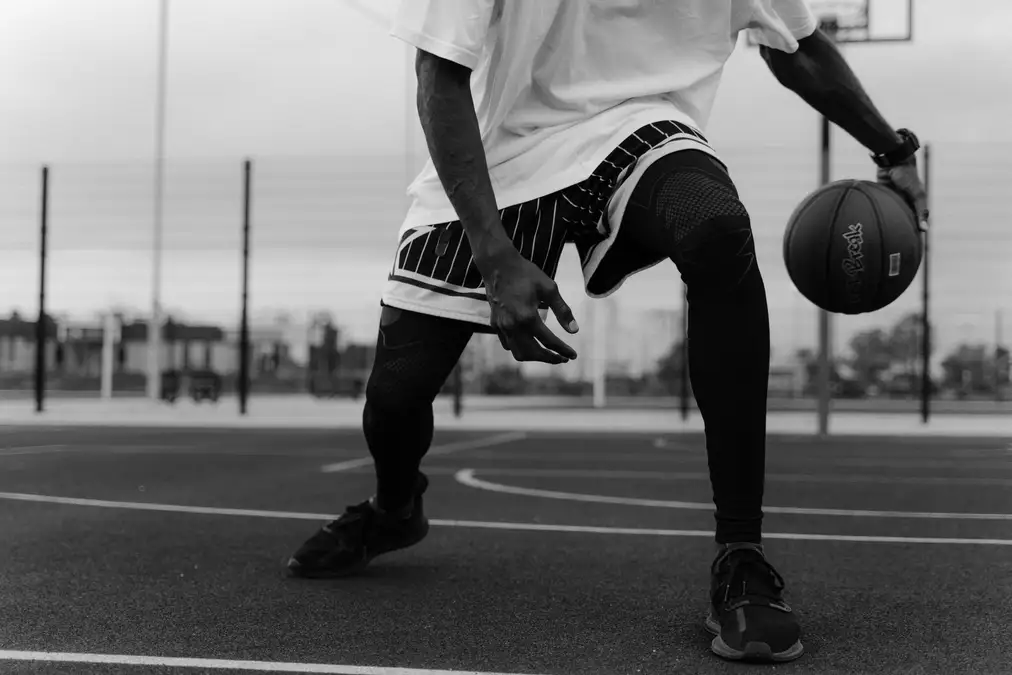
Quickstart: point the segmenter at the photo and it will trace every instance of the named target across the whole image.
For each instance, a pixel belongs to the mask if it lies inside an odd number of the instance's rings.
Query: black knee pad
[[[649,171],[657,170],[651,198],[651,214],[655,221],[663,224],[674,244],[674,260],[687,284],[703,286],[713,290],[724,290],[736,288],[756,265],[754,244],[749,214],[739,197],[731,178],[718,162],[703,153],[695,153],[693,158],[677,157],[683,153],[673,153],[671,162],[665,166],[663,157]]]
[[[686,238],[677,258],[676,263],[687,286],[698,286],[705,290],[718,291],[730,291],[739,287],[754,272],[758,272],[753,235],[749,218],[737,216],[716,216],[700,223],[699,228]]]

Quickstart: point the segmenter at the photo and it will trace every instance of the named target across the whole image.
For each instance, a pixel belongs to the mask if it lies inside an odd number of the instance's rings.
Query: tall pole
[[[118,319],[113,312],[106,312],[103,318],[100,391],[102,400],[110,400],[113,395],[113,382],[115,355],[116,331]]]
[[[602,299],[587,305],[591,312],[592,338],[591,336],[593,377],[592,384],[593,408],[604,408],[606,404],[607,366],[607,308]]]
[[[819,307],[818,314],[818,334],[819,344],[818,367],[818,433],[822,438],[829,434],[829,422],[831,391],[831,318],[830,313]],[[827,117],[821,116],[820,167],[820,185],[825,186],[831,181],[831,126]]]
[[[250,213],[251,193],[251,162],[248,158],[244,163],[243,212],[242,284],[238,381],[238,391],[240,414],[245,415],[247,411],[247,404],[250,375],[249,371],[250,361],[248,307],[249,268]]]
[[[152,293],[150,322],[148,329],[147,394],[151,400],[158,400],[160,392],[161,318],[163,211],[165,124],[165,114],[169,0],[159,0],[159,6],[157,60],[157,79],[155,139],[154,213],[152,259]]]
[[[46,330],[47,326],[46,315],[47,257],[48,231],[48,182],[49,170],[45,165],[42,169],[41,190],[40,244],[40,273],[38,318],[36,323],[35,338],[36,345],[35,374],[35,392],[36,412],[42,412],[44,408],[44,403],[46,372]]]
[[[994,337],[995,341],[994,358],[994,395],[996,401],[1002,401],[1002,388],[1004,380],[1001,372],[1003,365],[1003,361],[1001,357],[1003,340],[1002,332],[1003,316],[1002,312],[999,308],[995,313]]]
[[[462,415],[463,371],[462,361],[460,359],[453,370],[453,406],[454,416],[459,419]]]
[[[922,284],[921,341],[922,372],[921,383],[921,419],[923,424],[927,424],[930,418],[931,386],[930,360],[931,350],[930,309],[929,234],[926,230],[923,235]],[[930,184],[931,173],[930,171],[931,161],[930,144],[925,144],[923,152],[924,166],[924,183],[927,199],[930,200],[931,193]]]
[[[996,349],[1002,347],[1003,343],[1003,313],[1001,309],[995,311],[995,343]]]
[[[829,433],[829,421],[832,393],[831,389],[832,369],[832,317],[826,310],[818,308],[818,376],[817,380],[818,402],[818,435],[825,438]],[[826,186],[831,180],[831,124],[826,116],[820,115],[820,186]],[[820,24],[821,29],[832,41],[837,42],[837,22],[831,21]]]
[[[680,402],[681,416],[683,421],[688,420],[690,410],[689,401],[689,389],[688,352],[688,309],[687,288],[683,283],[682,304],[682,338],[681,353],[680,382]]]

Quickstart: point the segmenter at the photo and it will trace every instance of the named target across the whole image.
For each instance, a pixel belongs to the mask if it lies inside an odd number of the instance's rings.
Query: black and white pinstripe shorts
[[[624,256],[622,242],[617,238],[622,214],[609,206],[618,189],[637,163],[647,155],[687,149],[702,150],[715,155],[700,131],[675,121],[663,121],[641,127],[617,146],[585,181],[537,199],[509,206],[500,211],[501,220],[520,253],[554,278],[565,244],[574,243],[580,256],[587,292],[593,297],[604,297],[614,292],[631,275],[661,261],[644,259],[641,251]],[[403,309],[476,323],[479,331],[490,326],[490,311],[482,278],[473,261],[467,238],[459,220],[411,228],[401,235],[381,304]]]

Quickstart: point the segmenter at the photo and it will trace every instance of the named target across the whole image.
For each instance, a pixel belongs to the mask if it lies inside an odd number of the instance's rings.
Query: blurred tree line
[[[831,380],[834,396],[846,398],[887,397],[917,397],[921,390],[923,324],[919,313],[908,313],[891,326],[871,328],[854,334],[848,342],[848,353],[837,355],[832,362]],[[1005,398],[1009,392],[1009,348],[979,343],[960,343],[946,355],[932,374],[931,389],[934,396],[943,395],[953,398]],[[678,396],[682,388],[682,375],[686,362],[685,346],[679,339],[658,362],[655,370],[640,377],[608,376],[607,384],[608,395],[627,396]],[[525,377],[519,366],[509,365],[482,374],[480,393],[492,395],[590,395],[591,383],[567,381],[560,377]],[[817,394],[818,356],[813,349],[801,349],[793,356],[802,380],[799,394],[812,397]],[[932,349],[934,358],[934,329],[929,326]]]

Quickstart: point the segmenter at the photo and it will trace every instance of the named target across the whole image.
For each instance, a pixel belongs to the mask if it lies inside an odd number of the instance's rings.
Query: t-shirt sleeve
[[[390,34],[416,48],[454,62],[473,70],[478,64],[484,49],[495,6],[496,0],[401,0],[393,20]]]
[[[751,14],[747,28],[752,42],[789,53],[797,51],[798,41],[813,34],[818,26],[818,21],[805,0],[750,0]]]

